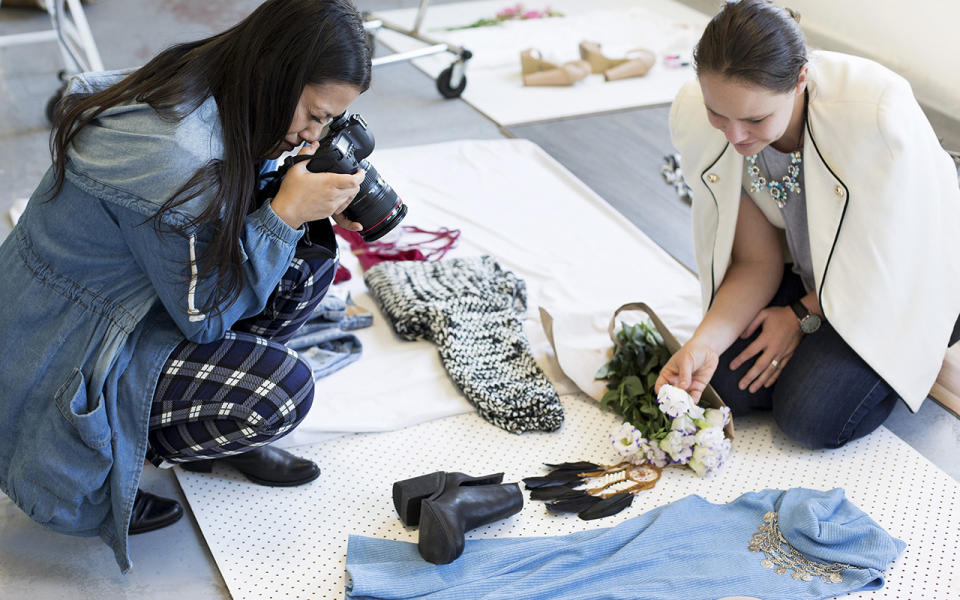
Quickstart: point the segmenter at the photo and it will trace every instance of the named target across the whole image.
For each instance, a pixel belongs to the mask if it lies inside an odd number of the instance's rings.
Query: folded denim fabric
[[[358,360],[362,352],[362,344],[356,335],[341,330],[335,327],[330,327],[292,338],[287,344],[288,347],[298,352],[299,356],[307,362],[311,367],[314,379],[324,377]]]
[[[358,360],[362,352],[362,344],[356,336],[346,331],[370,326],[372,322],[372,313],[355,305],[349,295],[342,298],[330,293],[319,303],[310,318],[285,345],[296,351],[312,367],[314,379],[324,377]]]
[[[332,295],[326,296],[314,310],[313,314],[301,330],[310,331],[320,329],[334,325],[345,331],[353,330],[368,327],[372,324],[373,317],[370,311],[355,304],[349,294],[343,298]]]

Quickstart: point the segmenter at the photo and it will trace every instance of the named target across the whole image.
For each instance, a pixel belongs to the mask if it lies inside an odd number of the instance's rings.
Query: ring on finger
[[[777,359],[773,359],[772,361],[771,359],[770,365],[774,370],[778,370],[780,367],[780,363]]]

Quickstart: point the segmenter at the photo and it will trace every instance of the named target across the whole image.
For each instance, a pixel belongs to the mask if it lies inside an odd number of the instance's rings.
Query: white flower
[[[688,411],[688,415],[695,420],[702,419],[704,415],[704,408],[696,404],[694,404]]]
[[[686,463],[692,455],[692,449],[694,441],[694,436],[685,435],[680,431],[671,431],[667,436],[662,439],[659,444],[660,449],[664,451],[676,462],[682,464]]]
[[[729,407],[724,406],[719,409],[711,408],[706,409],[704,415],[703,419],[709,426],[722,428],[730,422],[731,418],[731,411]]]
[[[669,457],[666,452],[661,449],[657,444],[653,443],[647,442],[647,449],[646,454],[648,462],[658,467],[664,467],[671,462]]]
[[[690,416],[686,414],[683,414],[672,420],[671,427],[672,431],[678,431],[684,434],[693,434],[698,430],[698,426]]]
[[[698,431],[694,436],[694,441],[697,445],[712,449],[721,446],[724,440],[725,440],[723,430],[719,427],[708,427]]]
[[[670,418],[674,418],[687,413],[696,406],[691,396],[684,390],[668,384],[664,384],[661,388],[658,394],[657,400],[661,410]]]
[[[718,446],[710,448],[699,445],[694,445],[691,460],[686,464],[692,469],[701,477],[710,474],[720,468],[729,456],[732,446],[729,440],[725,439]]]
[[[640,465],[648,462],[649,441],[641,437],[638,443],[639,449],[637,452],[625,456],[625,458],[629,463]]]
[[[638,453],[645,454],[645,448],[641,443],[643,439],[639,431],[632,425],[628,422],[622,422],[615,430],[610,433],[610,438],[616,452],[623,457],[629,457]]]

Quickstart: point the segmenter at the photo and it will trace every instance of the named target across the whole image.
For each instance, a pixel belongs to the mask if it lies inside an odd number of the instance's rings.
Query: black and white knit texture
[[[522,326],[526,310],[526,286],[524,281],[513,273],[505,270],[490,256],[448,259],[434,262],[416,261],[382,262],[369,269],[364,276],[367,286],[399,336],[407,340],[425,339],[437,345],[442,363],[452,379],[483,418],[497,426],[514,433],[557,430],[563,422],[563,409],[555,390],[533,358]]]

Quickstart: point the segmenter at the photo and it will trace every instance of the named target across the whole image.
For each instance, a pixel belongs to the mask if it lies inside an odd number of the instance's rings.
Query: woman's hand
[[[681,347],[668,361],[661,371],[655,384],[655,391],[659,392],[660,387],[664,384],[670,384],[685,390],[697,401],[709,383],[718,365],[719,355],[713,348],[693,338]]]
[[[749,388],[749,392],[754,393],[762,387],[769,387],[774,384],[803,337],[797,317],[790,307],[769,307],[760,311],[740,337],[746,339],[753,335],[757,328],[762,328],[758,337],[730,363],[730,369],[735,370],[752,357],[758,356],[753,365],[739,383],[740,390]]]
[[[361,170],[354,174],[316,173],[309,171],[306,167],[307,161],[302,161],[290,168],[284,177],[279,190],[271,205],[275,213],[290,226],[296,229],[306,222],[324,219],[334,216],[335,221],[344,228],[359,231],[362,226],[341,216],[342,212],[358,194],[360,185],[364,179],[365,171]],[[314,142],[303,147],[298,154],[314,154],[318,143]]]

